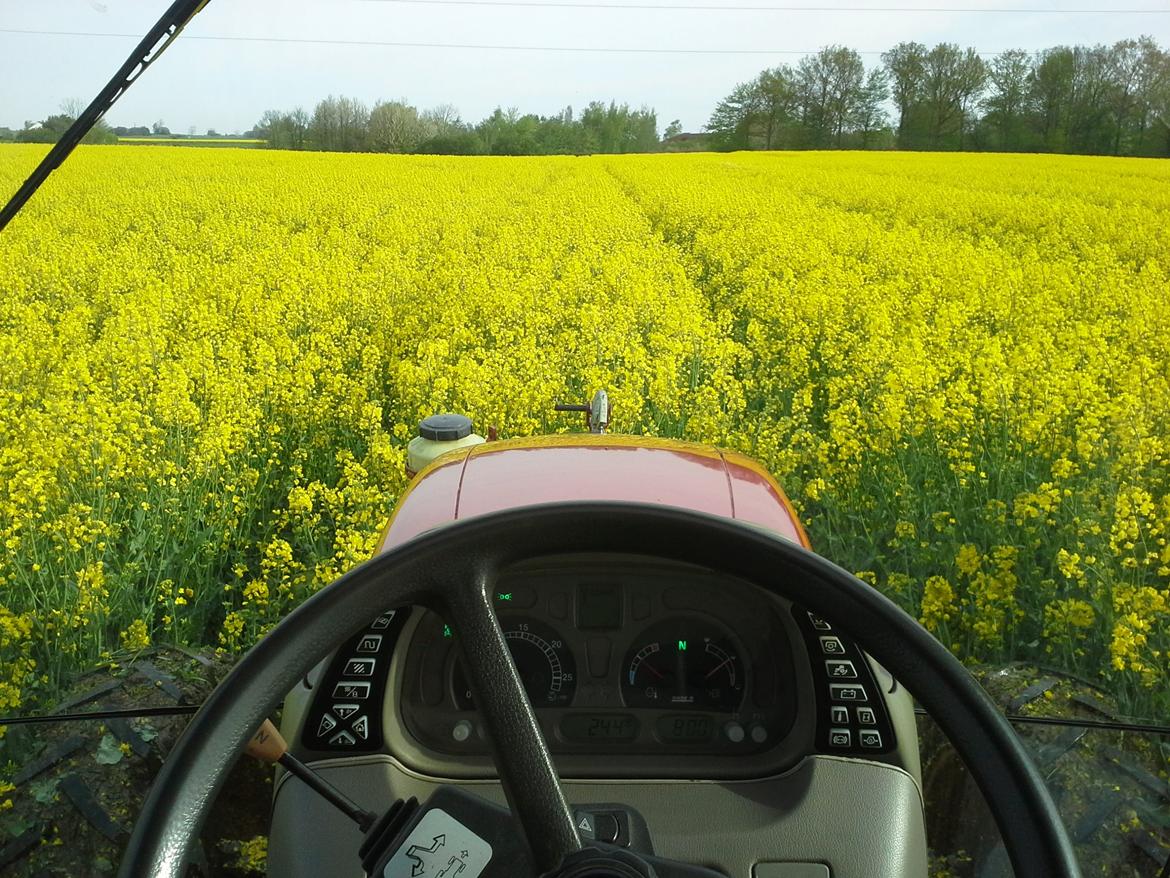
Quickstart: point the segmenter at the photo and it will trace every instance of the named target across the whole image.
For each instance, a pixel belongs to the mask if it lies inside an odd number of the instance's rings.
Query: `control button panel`
[[[852,745],[852,731],[848,728],[831,728],[829,732],[829,745],[835,749],[849,749]]]
[[[821,647],[821,651],[826,655],[844,655],[846,651],[844,646],[840,638],[836,636],[820,636],[819,640]]]
[[[829,686],[831,700],[835,702],[863,702],[867,701],[867,694],[865,688],[858,684],[840,684],[834,683]]]
[[[352,658],[347,661],[344,667],[343,676],[351,677],[369,677],[373,675],[376,665],[376,660],[372,658]]]
[[[580,808],[574,811],[573,818],[580,836],[586,841],[598,841],[623,847],[630,847],[630,816],[623,810],[608,810]]]
[[[377,634],[368,634],[362,636],[357,645],[355,651],[360,654],[375,654],[380,651],[383,635]]]
[[[795,606],[792,611],[804,638],[812,669],[817,678],[815,685],[817,701],[817,747],[820,752],[865,756],[888,752],[895,747],[893,730],[877,683],[863,654],[853,641],[834,628],[831,622]]]
[[[358,699],[365,700],[369,698],[371,687],[370,682],[341,681],[333,685],[333,698]]]
[[[825,660],[825,667],[827,676],[833,679],[842,680],[856,680],[858,676],[856,668],[852,661],[847,659],[843,660]]]
[[[315,691],[313,702],[303,727],[302,742],[305,747],[320,751],[345,752],[368,752],[381,749],[383,742],[381,719],[391,653],[410,609],[385,611],[371,621],[367,627],[346,642],[335,654]]]

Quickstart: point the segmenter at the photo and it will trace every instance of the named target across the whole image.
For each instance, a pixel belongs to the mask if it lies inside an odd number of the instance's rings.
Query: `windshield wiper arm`
[[[0,212],[0,230],[1,232],[54,170],[60,166],[82,139],[148,66],[153,63],[181,32],[188,23],[210,0],[175,0],[137,46],[110,81],[71,125]]]

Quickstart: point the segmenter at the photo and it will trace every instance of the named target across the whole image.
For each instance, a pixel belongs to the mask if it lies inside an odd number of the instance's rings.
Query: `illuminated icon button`
[[[827,631],[832,630],[830,624],[820,617],[808,611],[808,617],[812,625],[816,630]]]
[[[826,660],[825,665],[828,676],[835,679],[856,679],[858,675],[855,667],[852,661],[848,660]]]
[[[724,727],[724,732],[729,741],[733,743],[739,743],[743,741],[745,737],[745,731],[741,724],[733,721],[727,723]]]
[[[357,653],[376,653],[380,648],[382,640],[382,635],[369,634],[362,637],[356,649]]]
[[[533,607],[537,602],[537,593],[532,587],[518,585],[513,587],[496,589],[494,593],[495,602],[499,605],[509,606],[518,609],[527,609]]]
[[[830,684],[830,688],[831,700],[839,702],[863,702],[867,700],[866,694],[864,689],[861,685],[839,684]]]
[[[396,611],[389,611],[377,617],[372,623],[370,627],[374,630],[383,630],[387,628],[394,617]]]
[[[874,709],[870,707],[855,707],[857,718],[859,723],[866,725],[876,725],[876,715]],[[842,710],[847,710],[847,708],[839,708]]]
[[[326,712],[321,718],[317,732],[317,737],[323,737],[335,728],[338,724],[337,720]]]
[[[822,636],[819,638],[823,654],[831,655],[841,655],[845,654],[845,648],[840,639],[834,636]]]
[[[333,691],[333,697],[338,699],[355,700],[364,700],[368,698],[370,693],[371,684],[367,682],[359,682],[343,681],[336,684]]]
[[[369,729],[369,723],[367,715],[362,715],[351,723],[350,727],[353,732],[364,741],[368,739]]]
[[[879,731],[874,729],[862,729],[859,733],[859,741],[862,748],[869,749],[881,749],[882,745],[882,739]]]
[[[342,673],[347,676],[372,676],[376,662],[376,660],[371,658],[354,658],[348,660]]]
[[[830,720],[835,725],[845,725],[849,723],[849,715],[848,708],[844,706],[831,706],[830,711]]]
[[[356,740],[350,732],[343,730],[329,740],[329,744],[335,746],[355,746]]]
[[[831,747],[838,748],[849,748],[851,745],[851,733],[850,729],[844,728],[832,728],[829,732],[829,742]]]
[[[332,704],[332,710],[340,720],[345,720],[354,714],[359,710],[359,705],[355,704]]]

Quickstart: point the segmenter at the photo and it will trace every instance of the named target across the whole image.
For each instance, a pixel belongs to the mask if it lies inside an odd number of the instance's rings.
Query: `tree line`
[[[422,111],[403,100],[380,101],[369,107],[355,98],[329,96],[317,104],[311,114],[302,108],[286,111],[271,110],[265,113],[250,134],[266,139],[269,146],[276,149],[484,155],[574,154],[647,152],[656,149],[659,142],[655,110],[645,108],[635,110],[624,104],[592,102],[576,115],[571,106],[550,117],[499,108],[477,124],[465,123],[450,104]]]
[[[66,101],[61,108],[61,112],[51,115],[40,121],[26,120],[22,128],[18,130],[0,126],[0,142],[47,143],[56,143],[73,123],[83,108],[78,101]],[[160,119],[151,126],[111,126],[103,119],[99,119],[84,137],[82,143],[113,144],[123,137],[170,137],[172,133]],[[210,137],[221,136],[213,129],[209,129],[205,136]],[[188,136],[196,136],[192,128]]]
[[[829,46],[797,63],[763,70],[754,80],[740,84],[717,105],[706,126],[715,149],[888,148],[927,150],[994,150],[1160,156],[1170,155],[1170,55],[1148,36],[1104,46],[1060,46],[1033,53],[1015,48],[986,60],[973,49],[943,42],[931,48],[916,42],[902,42],[881,55],[881,65],[867,70],[858,52],[844,46]]]
[[[244,137],[262,139],[276,149],[486,155],[622,153],[698,149],[881,149],[1022,151],[1159,156],[1170,156],[1170,55],[1148,36],[1103,46],[1059,46],[1032,53],[1014,48],[987,59],[973,49],[943,42],[931,48],[916,42],[902,42],[882,54],[880,64],[868,69],[857,50],[831,45],[797,62],[763,70],[753,80],[739,84],[714,109],[702,135],[683,134],[678,119],[668,125],[660,141],[655,110],[595,101],[576,114],[571,106],[550,117],[499,108],[478,123],[464,122],[450,104],[421,111],[404,100],[378,101],[371,107],[352,97],[326,97],[312,109],[269,110]],[[0,128],[0,140],[55,142],[78,114],[77,102],[67,102],[62,112],[18,131]],[[150,127],[111,128],[102,121],[87,137],[87,142],[115,142],[119,136],[170,135],[161,120]]]

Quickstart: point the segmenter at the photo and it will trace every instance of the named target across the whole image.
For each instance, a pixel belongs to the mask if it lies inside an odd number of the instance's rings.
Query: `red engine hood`
[[[603,500],[650,503],[696,510],[756,524],[808,547],[808,540],[784,492],[762,466],[746,456],[699,445],[645,437],[572,434],[488,443],[445,456],[420,473],[400,500],[378,551],[384,551],[438,525],[507,508],[572,500]]]

